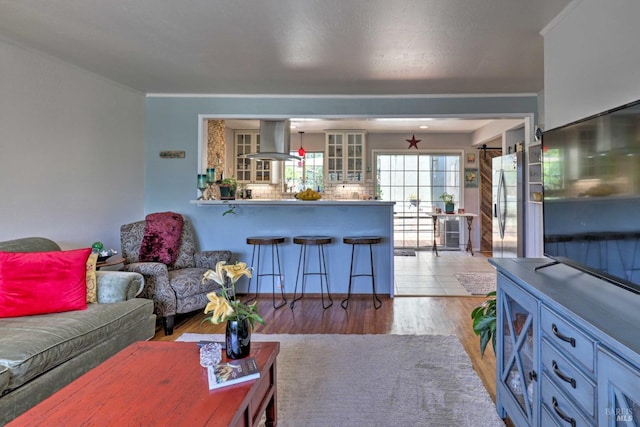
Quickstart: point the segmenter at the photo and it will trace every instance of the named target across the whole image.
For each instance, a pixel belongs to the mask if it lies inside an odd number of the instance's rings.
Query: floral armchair
[[[122,256],[126,259],[122,270],[143,274],[145,283],[142,293],[138,297],[147,298],[153,300],[155,313],[162,318],[165,335],[171,335],[173,331],[175,314],[187,313],[204,308],[208,301],[206,294],[212,292],[219,292],[221,286],[212,280],[202,281],[204,273],[209,269],[214,269],[217,261],[224,261],[229,262],[231,258],[231,251],[224,250],[206,251],[196,252],[193,231],[189,220],[183,216],[184,222],[176,261],[171,266],[158,262],[139,262],[140,247],[143,240],[146,222],[145,220],[123,225],[120,231]]]

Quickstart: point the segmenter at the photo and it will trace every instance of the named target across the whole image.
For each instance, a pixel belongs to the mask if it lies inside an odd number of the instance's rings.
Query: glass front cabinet
[[[365,147],[366,133],[363,131],[329,131],[326,135],[326,176],[328,181],[333,182],[361,182],[365,180]]]
[[[536,407],[538,389],[537,384],[538,378],[537,365],[538,353],[537,348],[538,342],[536,329],[538,313],[538,305],[535,299],[523,291],[502,274],[498,274],[499,288],[497,296],[498,301],[496,345],[497,379],[497,398],[499,415],[503,418],[508,415],[516,426],[536,426],[538,422],[537,418],[539,411]]]
[[[235,133],[235,174],[236,178],[239,182],[252,183],[270,183],[273,177],[272,172],[272,161],[256,160],[243,157],[246,154],[255,153],[259,151],[260,145],[260,136],[258,131],[239,131]]]
[[[610,427],[640,427],[640,374],[637,368],[633,367],[623,360],[602,347],[598,349],[597,359],[598,369],[598,384],[602,384],[598,391],[598,400],[600,409],[598,413],[598,425]]]

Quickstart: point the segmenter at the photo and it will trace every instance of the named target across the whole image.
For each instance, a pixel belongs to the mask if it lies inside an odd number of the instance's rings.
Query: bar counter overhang
[[[330,294],[347,294],[352,246],[343,243],[343,236],[382,236],[382,243],[373,246],[373,256],[376,290],[377,294],[393,296],[394,283],[393,236],[393,210],[395,202],[372,200],[329,200],[305,201],[293,199],[239,199],[226,201],[216,200],[191,200],[191,204],[203,209],[206,215],[198,214],[194,223],[201,250],[227,249],[233,252],[233,259],[251,264],[252,246],[246,244],[246,238],[252,236],[281,236],[287,239],[279,248],[285,294],[293,294],[301,246],[293,243],[293,237],[300,235],[317,235],[333,237],[333,242],[325,247]],[[369,273],[369,252],[367,246],[356,248],[354,260],[354,273]],[[372,294],[371,278],[361,277],[354,279],[352,294]],[[307,278],[305,294],[320,294],[320,282],[318,276]],[[307,258],[308,271],[317,271],[318,259],[317,250],[309,248]],[[259,293],[272,294],[271,277],[261,278]],[[263,249],[260,268],[271,268],[270,254]],[[249,281],[244,277],[238,284],[238,292],[245,292]],[[232,207],[235,213],[222,215]],[[302,283],[299,278],[298,293]],[[251,292],[255,290],[253,281]]]

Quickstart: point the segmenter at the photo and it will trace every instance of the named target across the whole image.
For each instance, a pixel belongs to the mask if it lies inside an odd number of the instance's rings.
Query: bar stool
[[[284,281],[281,271],[278,245],[285,242],[285,237],[277,236],[262,236],[258,237],[247,237],[246,243],[253,246],[251,265],[253,268],[254,264],[256,246],[258,249],[257,263],[255,268],[256,274],[251,276],[256,276],[256,282],[255,293],[253,297],[249,296],[253,277],[250,279],[247,291],[248,298],[246,302],[252,301],[257,298],[258,290],[260,286],[260,278],[266,276],[271,276],[272,280],[272,298],[274,310],[285,305],[287,301],[284,295]],[[271,247],[271,271],[267,273],[263,273],[258,271],[260,267],[261,247],[267,245]],[[276,306],[275,295],[275,278],[278,277],[281,288],[281,295],[282,301]],[[275,266],[277,260],[277,273]]]
[[[343,243],[352,245],[350,271],[348,293],[347,297],[341,302],[341,306],[345,309],[347,309],[351,295],[353,278],[361,276],[370,276],[371,278],[373,294],[373,304],[375,309],[382,307],[382,302],[378,297],[376,293],[375,286],[374,270],[372,246],[374,244],[379,244],[382,240],[382,238],[378,236],[349,236],[343,238]],[[353,274],[354,264],[354,254],[356,245],[368,245],[369,247],[371,273]]]
[[[328,236],[295,236],[292,243],[301,245],[299,260],[293,299],[289,306],[293,309],[296,301],[303,297],[306,283],[306,276],[311,275],[318,275],[320,279],[321,294],[323,310],[332,306],[333,302],[330,294],[324,249],[324,245],[332,243],[333,238]],[[318,272],[307,272],[307,247],[311,245],[316,246],[318,250]],[[300,296],[296,298],[299,275],[302,266],[302,287]],[[329,304],[325,305],[323,286],[323,276],[326,287]]]

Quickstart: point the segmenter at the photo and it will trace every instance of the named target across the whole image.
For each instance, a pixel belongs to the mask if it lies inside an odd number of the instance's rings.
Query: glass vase
[[[226,330],[225,334],[226,338],[226,354],[229,359],[240,359],[248,356],[250,352],[251,326],[250,322],[247,318],[242,320],[228,320],[226,324]]]

